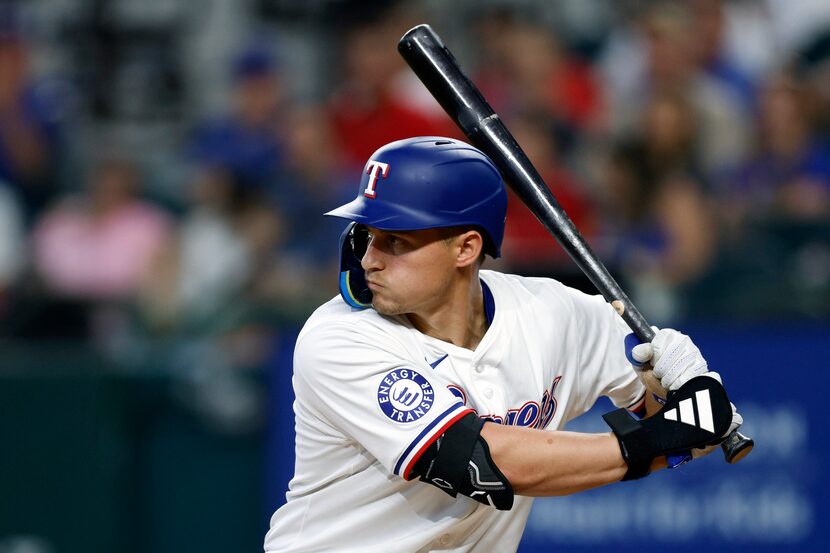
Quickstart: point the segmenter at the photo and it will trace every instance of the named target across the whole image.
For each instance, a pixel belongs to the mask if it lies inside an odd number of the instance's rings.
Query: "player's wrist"
[[[653,449],[648,442],[649,432],[644,432],[642,424],[625,409],[618,409],[602,416],[611,428],[618,442],[623,459],[626,463],[627,469],[622,478],[622,481],[638,479],[648,475],[654,459]]]
[[[669,467],[667,456],[660,456],[653,459],[650,466],[650,472],[654,472]]]

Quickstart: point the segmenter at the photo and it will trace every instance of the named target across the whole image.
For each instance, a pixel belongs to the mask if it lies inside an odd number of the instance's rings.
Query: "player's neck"
[[[431,309],[416,313],[410,313],[406,315],[415,328],[422,333],[467,349],[474,350],[482,339],[488,327],[484,306],[483,293],[476,269],[468,278],[461,279],[448,289],[444,298]]]

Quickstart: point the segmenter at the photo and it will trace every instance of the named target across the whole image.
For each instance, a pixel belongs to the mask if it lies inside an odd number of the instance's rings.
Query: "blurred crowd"
[[[310,4],[327,13],[295,13],[278,2],[230,3],[249,15],[230,60],[218,62],[229,93],[210,109],[167,109],[165,89],[192,98],[216,96],[160,59],[149,66],[167,87],[150,99],[141,83],[147,72],[133,71],[133,88],[108,80],[125,54],[117,49],[38,69],[41,35],[29,30],[42,12],[23,2],[3,3],[0,15],[0,335],[13,339],[80,339],[111,348],[130,337],[229,336],[243,328],[296,323],[337,290],[337,241],[343,224],[320,215],[354,196],[364,163],[377,146],[413,135],[461,135],[397,56],[396,41],[412,25],[429,21],[458,56],[578,227],[648,317],[656,322],[697,317],[828,317],[830,308],[830,8],[821,2],[761,0],[510,2],[458,3],[456,7],[427,2],[342,2]],[[518,200],[510,200],[503,259],[487,264],[502,270],[551,276],[591,289],[548,234]],[[135,117],[120,124],[112,112],[149,103],[176,129],[154,147],[138,148],[119,134],[158,125],[158,119]],[[76,2],[90,14],[85,33],[107,47],[115,1]],[[280,44],[280,31],[301,34],[307,30],[325,54],[314,58]],[[115,109],[97,94],[110,85],[121,95]],[[326,63],[297,70],[297,60],[322,58]],[[317,83],[318,95],[300,91],[297,81]],[[156,51],[175,50],[177,44],[150,40]]]

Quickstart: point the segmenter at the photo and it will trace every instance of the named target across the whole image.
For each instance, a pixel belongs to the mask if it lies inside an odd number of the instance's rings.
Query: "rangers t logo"
[[[364,192],[364,196],[371,198],[376,196],[375,187],[379,176],[380,177],[385,179],[388,173],[389,165],[386,163],[370,160],[367,164],[366,172],[369,176],[368,183],[365,191]]]

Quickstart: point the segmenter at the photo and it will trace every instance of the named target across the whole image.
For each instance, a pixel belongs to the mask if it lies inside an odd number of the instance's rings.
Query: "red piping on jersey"
[[[647,413],[646,410],[646,399],[645,394],[643,397],[630,407],[627,409],[632,412],[636,415],[641,419],[645,417]]]
[[[407,481],[411,479],[410,473],[414,465],[427,448],[433,443],[451,426],[457,421],[467,415],[475,412],[469,408],[464,410],[450,419],[437,430],[432,435],[421,447],[416,453],[406,467],[403,473],[403,478]]]

